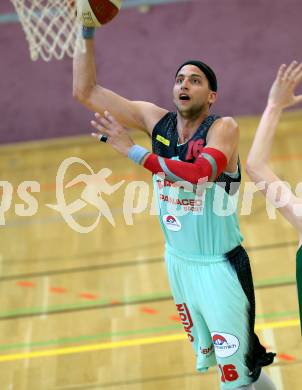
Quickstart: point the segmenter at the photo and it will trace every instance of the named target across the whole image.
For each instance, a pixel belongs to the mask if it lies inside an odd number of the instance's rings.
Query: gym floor
[[[127,390],[180,389],[219,390],[217,370],[212,368],[205,375],[195,372],[195,358],[179,319],[169,290],[163,258],[163,238],[156,215],[150,215],[153,187],[149,187],[148,206],[145,211],[134,216],[134,224],[127,225],[123,215],[123,202],[126,187],[135,179],[151,184],[150,175],[113,151],[106,145],[100,145],[88,136],[1,146],[0,163],[3,181],[11,183],[13,190],[12,202],[5,207],[1,204],[1,221],[2,225],[0,263],[1,274],[0,315],[0,368],[1,390],[123,389]],[[241,229],[245,239],[244,244],[250,256],[255,281],[257,309],[256,328],[262,342],[270,350],[277,352],[278,357],[273,365],[265,370],[276,384],[278,390],[300,390],[301,339],[295,279],[295,257],[298,241],[297,234],[289,224],[276,213],[276,219],[269,219],[264,197],[256,193],[250,216],[240,216]],[[107,182],[113,185],[126,180],[112,195],[103,193],[102,197],[111,210],[115,227],[102,215],[96,229],[87,234],[76,232],[57,210],[46,205],[56,205],[56,176],[61,163],[72,156],[85,160],[95,173],[104,168],[112,170]],[[280,125],[274,146],[272,164],[277,173],[294,187],[301,180],[302,158],[302,111],[285,114]],[[23,216],[19,204],[26,203],[19,197],[23,189],[18,185],[27,180],[40,182],[40,190],[31,194],[37,201],[31,206],[35,215]],[[241,129],[241,157],[243,165],[259,118],[238,118]],[[72,216],[80,226],[92,225],[98,216],[97,208],[84,202]],[[86,183],[80,183],[64,190],[67,205],[80,199]],[[89,170],[77,162],[68,168],[64,181],[64,185],[81,174],[89,174]],[[135,134],[135,139],[142,145],[149,146],[149,141],[143,134]],[[10,189],[7,184],[3,184],[3,194]]]

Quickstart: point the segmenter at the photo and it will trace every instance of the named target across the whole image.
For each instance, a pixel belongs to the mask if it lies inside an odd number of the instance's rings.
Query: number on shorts
[[[229,381],[227,382],[232,382],[238,379],[239,377],[238,372],[237,374],[236,366],[235,366],[232,364],[221,366],[220,364],[219,367],[221,371],[222,376],[221,377],[221,381],[224,382]]]

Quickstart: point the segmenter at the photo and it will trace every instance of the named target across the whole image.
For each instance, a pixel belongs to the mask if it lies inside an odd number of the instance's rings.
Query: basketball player
[[[234,119],[210,114],[209,109],[217,99],[217,82],[215,74],[209,66],[200,61],[190,60],[180,65],[176,71],[173,96],[176,112],[170,112],[148,102],[128,100],[97,84],[93,41],[94,29],[83,27],[83,33],[86,49],[85,53],[77,52],[74,61],[74,96],[89,109],[97,113],[92,124],[97,131],[94,135],[98,140],[106,142],[119,152],[153,173],[154,187],[158,198],[160,221],[166,239],[166,261],[170,284],[178,312],[196,355],[196,369],[202,373],[212,366],[218,365],[222,389],[271,390],[276,389],[267,376],[261,371],[261,367],[272,363],[275,354],[266,352],[254,332],[255,306],[253,283],[248,256],[241,245],[242,240],[236,213],[221,216],[213,211],[216,196],[225,198],[232,203],[241,179],[238,151],[239,129]],[[137,129],[147,132],[152,138],[153,153],[134,143],[125,128]],[[206,181],[210,184],[201,197],[196,195],[196,186]]]
[[[300,313],[300,322],[302,317],[302,199],[294,195],[290,190],[272,170],[269,166],[269,159],[272,145],[277,126],[283,109],[302,103],[302,95],[295,97],[294,92],[298,84],[302,82],[302,63],[299,64],[295,61],[288,66],[283,64],[280,68],[270,91],[267,105],[257,130],[254,141],[248,156],[246,171],[255,183],[261,182],[265,182],[265,188],[261,190],[274,205],[276,200],[268,189],[271,184],[277,181],[284,194],[288,197],[288,202],[282,207],[277,208],[285,218],[298,230],[299,236],[299,245],[296,260],[296,273]]]

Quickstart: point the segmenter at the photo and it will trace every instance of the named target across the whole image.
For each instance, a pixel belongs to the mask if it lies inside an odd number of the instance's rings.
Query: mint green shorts
[[[235,389],[240,386],[247,385],[257,380],[261,371],[261,366],[272,363],[274,354],[266,353],[265,349],[259,342],[258,338],[254,333],[255,310],[253,285],[248,256],[241,246],[225,255],[217,256],[197,256],[189,257],[174,250],[170,247],[166,247],[166,263],[170,285],[178,313],[188,337],[194,349],[196,356],[196,369],[202,373],[212,366],[218,365],[222,389]]]

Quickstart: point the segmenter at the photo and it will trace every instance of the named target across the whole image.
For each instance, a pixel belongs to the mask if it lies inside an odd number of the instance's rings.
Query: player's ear
[[[217,92],[211,91],[209,91],[208,99],[208,103],[211,105],[214,104],[217,99]]]

